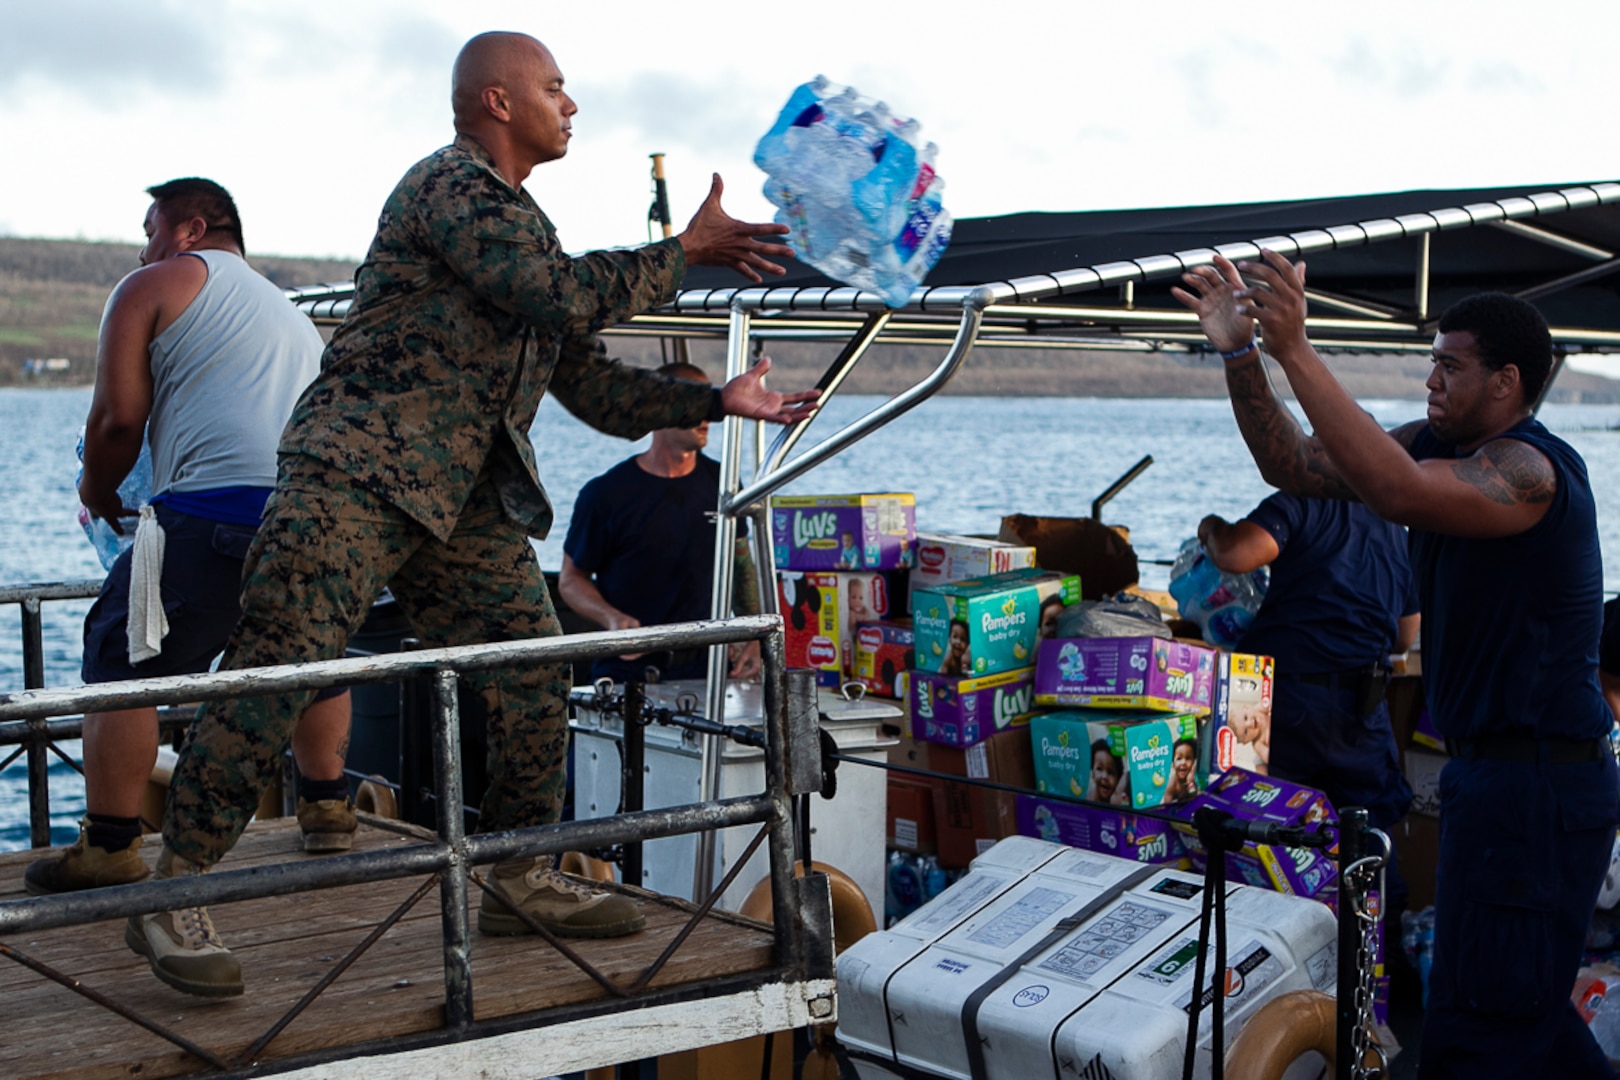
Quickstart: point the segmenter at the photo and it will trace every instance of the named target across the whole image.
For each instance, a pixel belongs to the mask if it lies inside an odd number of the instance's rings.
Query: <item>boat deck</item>
[[[246,994],[217,1002],[181,994],[159,982],[123,943],[121,921],[30,933],[4,943],[163,1025],[231,1063],[232,1069],[299,1070],[298,1076],[362,1075],[352,1059],[335,1072],[312,1065],[343,1052],[395,1055],[395,1070],[366,1069],[365,1075],[442,1075],[446,1039],[431,1036],[443,1023],[444,975],[437,887],[432,890],[249,1063],[240,1057],[383,920],[424,883],[421,877],[222,905],[211,910],[216,926],[243,964]],[[0,1077],[159,1078],[213,1072],[206,1062],[18,963],[1,965]],[[617,1030],[630,1049],[616,1058],[592,1051],[602,1062],[636,1057],[634,1030],[653,1020],[635,999],[620,1002],[538,937],[488,938],[474,932],[471,947],[475,1024],[472,1039],[539,1031],[549,1024],[596,1023],[594,1039]],[[725,913],[707,915],[650,984],[661,1002],[683,1001],[718,1022],[728,999],[749,998],[757,1013],[762,990],[775,982],[771,931],[761,924]],[[633,983],[685,926],[694,907],[685,902],[626,889],[639,897],[648,920],[647,930],[621,939],[569,942],[590,963],[623,987]],[[234,868],[304,858],[295,820],[254,822],[222,866]],[[0,854],[0,901],[22,896],[22,870],[39,852]],[[537,1076],[580,1065],[590,1057],[545,1054],[546,1058],[514,1063],[515,1075]],[[361,825],[356,851],[416,842],[389,830]],[[721,1038],[694,1029],[686,1037],[692,1047]],[[406,1065],[411,1047],[429,1054]],[[470,884],[470,903],[476,907],[482,893]],[[155,860],[155,836],[142,853]],[[514,1043],[502,1052],[523,1054]]]

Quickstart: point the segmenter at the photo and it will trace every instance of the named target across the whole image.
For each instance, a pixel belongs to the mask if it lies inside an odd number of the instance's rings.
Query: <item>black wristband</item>
[[[711,401],[706,419],[711,422],[722,421],[726,415],[723,402],[723,393],[721,387],[713,387]]]

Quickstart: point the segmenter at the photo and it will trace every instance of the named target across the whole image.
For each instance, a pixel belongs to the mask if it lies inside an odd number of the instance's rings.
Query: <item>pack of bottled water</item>
[[[840,282],[881,294],[890,307],[901,307],[948,247],[953,220],[941,203],[943,182],[934,169],[937,146],[918,137],[918,121],[893,114],[886,104],[819,76],[795,90],[774,124],[756,146],[754,162],[768,174],[763,193],[779,209],[774,220],[791,228],[788,240],[798,258]]]
[[[1198,540],[1193,538],[1184,542],[1173,565],[1168,590],[1176,601],[1181,616],[1198,624],[1205,640],[1215,646],[1229,649],[1235,646],[1252,623],[1269,586],[1269,576],[1264,568],[1245,574],[1227,574],[1214,565]]]
[[[138,517],[131,515],[120,518],[121,536],[105,520],[92,517],[88,509],[80,505],[78,520],[95,550],[104,569],[110,571],[117,558],[133,544]],[[120,499],[126,508],[137,509],[151,499],[153,476],[149,444],[143,441],[138,459],[128,475],[118,488]],[[77,457],[82,464],[84,453],[84,433],[81,428],[77,446]],[[82,466],[77,475],[82,478]]]

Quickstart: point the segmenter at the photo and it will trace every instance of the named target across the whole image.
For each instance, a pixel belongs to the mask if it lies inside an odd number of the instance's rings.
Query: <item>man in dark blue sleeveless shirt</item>
[[[1384,433],[1329,373],[1305,335],[1304,269],[1267,250],[1261,262],[1241,265],[1258,283],[1251,288],[1224,258],[1188,273],[1176,296],[1194,310],[1226,364],[1227,383],[1240,428],[1267,481],[1298,495],[1360,499],[1382,518],[1408,526],[1423,618],[1422,638],[1428,707],[1452,754],[1440,780],[1441,831],[1436,900],[1436,936],[1419,1077],[1609,1077],[1613,1072],[1569,998],[1620,814],[1620,776],[1604,739],[1611,722],[1597,685],[1602,573],[1592,496],[1581,457],[1532,418],[1550,372],[1552,347],[1545,321],[1528,303],[1498,293],[1467,298],[1443,314],[1434,343],[1427,419]],[[1308,437],[1271,388],[1254,336],[1255,321],[1316,431]]]

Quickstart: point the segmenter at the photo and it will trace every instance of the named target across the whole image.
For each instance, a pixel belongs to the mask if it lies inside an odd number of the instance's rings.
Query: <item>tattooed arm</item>
[[[1319,439],[1306,434],[1289,409],[1275,393],[1258,346],[1224,362],[1228,392],[1241,433],[1267,484],[1296,496],[1356,500],[1361,498],[1340,472]],[[1182,277],[1188,288],[1173,288],[1171,293],[1198,315],[1202,328],[1215,348],[1224,353],[1238,352],[1255,339],[1255,316],[1240,310],[1236,297],[1246,287],[1233,263],[1217,255],[1212,266],[1197,267]],[[1421,424],[1412,424],[1389,433],[1404,450]],[[1368,417],[1368,425],[1382,437],[1383,431]],[[1269,348],[1273,338],[1268,330],[1266,340]]]
[[[1269,446],[1289,474],[1309,487],[1309,477],[1320,476],[1319,487],[1343,484],[1385,520],[1428,531],[1470,537],[1500,537],[1525,532],[1545,516],[1557,484],[1551,462],[1535,448],[1513,439],[1487,438],[1464,458],[1414,461],[1407,450],[1419,424],[1387,434],[1363,411],[1326,368],[1305,334],[1304,268],[1267,251],[1262,262],[1242,266],[1259,284],[1234,291],[1237,316],[1258,319],[1269,351],[1276,357],[1316,433],[1312,438],[1288,435],[1288,428],[1257,404],[1259,391],[1253,374],[1227,372],[1240,422],[1246,410],[1253,414],[1250,445]]]

